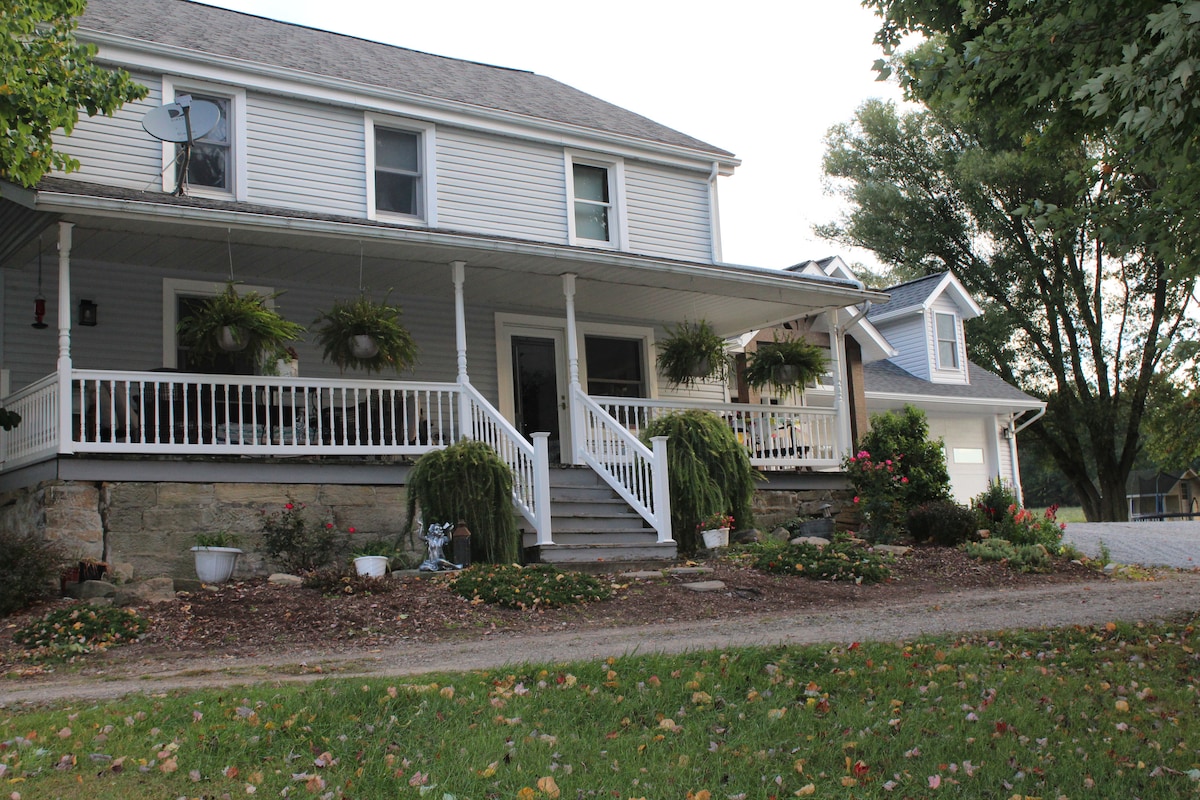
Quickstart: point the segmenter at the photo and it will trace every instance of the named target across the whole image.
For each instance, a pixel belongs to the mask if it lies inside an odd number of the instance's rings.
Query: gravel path
[[[1071,543],[1093,558],[1099,555],[1101,541],[1109,550],[1113,561],[1122,564],[1142,564],[1150,566],[1165,566],[1188,569],[1200,567],[1200,521],[1149,521],[1124,523],[1068,523],[1064,536],[1064,540]]]
[[[279,683],[307,682],[327,677],[351,678],[404,676],[433,672],[501,668],[507,665],[594,659],[636,653],[673,653],[740,646],[910,640],[923,635],[962,632],[1160,619],[1200,610],[1200,572],[1168,574],[1156,581],[1108,580],[1000,590],[946,592],[887,606],[868,604],[798,617],[749,616],[730,621],[645,626],[619,629],[586,629],[534,635],[497,635],[456,643],[407,644],[401,647],[353,654],[294,653],[282,658],[242,659],[186,659],[125,664],[109,673],[101,669],[87,675],[55,674],[6,681],[0,685],[0,708],[73,699],[104,700],[126,695],[264,682]]]

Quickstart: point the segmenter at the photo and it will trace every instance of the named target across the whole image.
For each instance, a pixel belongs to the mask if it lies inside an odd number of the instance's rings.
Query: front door
[[[514,425],[527,438],[535,432],[548,432],[550,436],[548,441],[550,461],[555,462],[561,461],[562,441],[561,413],[566,408],[566,392],[559,379],[559,356],[558,343],[562,337],[526,335],[512,335],[511,340],[511,351],[513,374]]]

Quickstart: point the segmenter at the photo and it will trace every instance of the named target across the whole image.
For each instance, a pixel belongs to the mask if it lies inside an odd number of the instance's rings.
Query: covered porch
[[[9,234],[1,250],[5,281],[4,373],[15,387],[1,403],[23,417],[19,427],[0,436],[3,473],[52,459],[87,455],[263,458],[367,456],[408,459],[468,436],[490,442],[515,469],[514,500],[540,545],[554,544],[548,471],[552,461],[591,467],[636,511],[661,542],[670,542],[664,443],[647,447],[636,436],[652,418],[678,408],[706,408],[728,420],[756,466],[780,469],[835,469],[849,443],[850,393],[845,390],[845,348],[835,336],[829,349],[838,402],[831,408],[729,402],[728,388],[712,385],[689,392],[671,392],[656,377],[654,342],[669,324],[703,318],[728,337],[818,313],[830,316],[833,331],[844,308],[879,296],[847,283],[763,270],[686,262],[505,239],[223,208],[221,203],[184,198],[113,196],[113,189],[81,193],[63,188],[0,201]],[[300,343],[302,377],[210,374],[178,370],[174,308],[181,293],[211,291],[230,278],[279,291],[285,315],[304,324],[323,303],[367,287],[391,288],[422,349],[421,362],[411,379],[393,380],[338,374],[308,343]],[[637,353],[639,380],[622,385],[601,368],[614,341]],[[50,330],[31,330],[27,322],[38,283],[39,260]],[[539,381],[530,395],[521,347],[547,347]],[[82,298],[98,303],[99,325],[80,328],[71,314]]]

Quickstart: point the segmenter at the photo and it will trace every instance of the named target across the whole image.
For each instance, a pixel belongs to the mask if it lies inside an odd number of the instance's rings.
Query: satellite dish
[[[182,143],[193,141],[205,135],[215,128],[220,120],[220,109],[216,104],[203,100],[193,100],[188,96],[180,96],[176,102],[165,104],[146,113],[142,121],[143,128],[151,135],[163,141]]]

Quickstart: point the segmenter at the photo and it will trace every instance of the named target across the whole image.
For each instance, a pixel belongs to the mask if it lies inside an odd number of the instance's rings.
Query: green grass
[[[1064,507],[1057,508],[1056,517],[1057,522],[1074,523],[1083,523],[1087,521],[1081,506]],[[1046,510],[1045,508],[1029,509],[1033,514],[1039,518],[1043,516]]]
[[[286,797],[299,798],[555,798],[685,798],[884,797],[1169,797],[1194,795],[1200,787],[1200,715],[1196,715],[1200,677],[1194,619],[1171,624],[1027,631],[889,644],[743,649],[429,676],[418,681],[330,680],[302,687],[269,685],[0,712],[0,796],[116,798]]]

